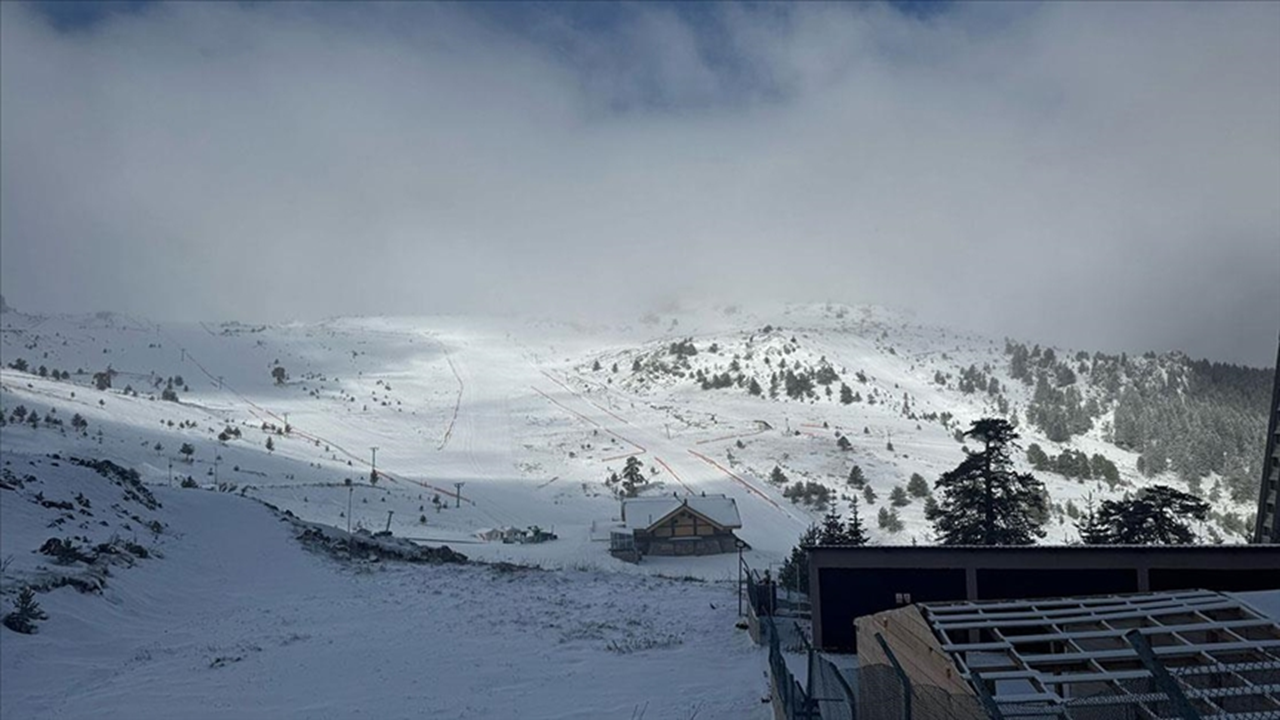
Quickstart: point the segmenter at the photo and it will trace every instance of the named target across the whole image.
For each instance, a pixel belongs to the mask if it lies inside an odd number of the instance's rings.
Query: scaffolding
[[[1033,717],[1210,718],[1217,720],[1256,720],[1280,718],[1280,630],[1275,621],[1229,595],[1205,591],[1014,601],[927,603],[919,606],[945,652],[951,656],[964,679],[971,683],[987,712],[995,718]]]

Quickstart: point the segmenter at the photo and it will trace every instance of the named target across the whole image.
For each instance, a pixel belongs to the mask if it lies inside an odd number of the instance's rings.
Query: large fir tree
[[[1205,521],[1210,506],[1198,497],[1164,485],[1156,485],[1141,491],[1136,497],[1104,501],[1096,513],[1090,512],[1076,525],[1085,544],[1192,544],[1196,536],[1188,523],[1192,520]]]
[[[978,452],[969,452],[959,466],[941,476],[936,484],[940,497],[937,511],[932,518],[941,545],[1026,545],[1045,535],[1041,527],[1045,513],[1043,485],[1030,474],[1014,472],[1010,452],[1017,447],[1015,441],[1019,436],[1008,421],[1000,418],[984,418],[974,422],[964,436],[984,444]]]

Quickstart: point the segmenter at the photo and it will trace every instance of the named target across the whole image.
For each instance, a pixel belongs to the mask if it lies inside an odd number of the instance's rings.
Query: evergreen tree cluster
[[[957,389],[966,394],[973,394],[977,392],[984,392],[992,396],[999,396],[1002,389],[998,379],[990,375],[990,366],[979,369],[976,365],[972,364],[967,368],[960,369]],[[935,373],[935,382],[945,387],[947,378],[939,373]]]
[[[795,588],[807,593],[809,585],[808,566],[808,547],[818,545],[859,546],[867,544],[869,539],[859,514],[858,504],[855,500],[851,505],[851,513],[848,521],[842,521],[838,513],[833,509],[825,515],[821,524],[810,526],[801,536],[798,543],[785,560],[779,574],[779,583],[786,587]]]
[[[832,508],[824,517],[820,529],[818,543],[824,545],[851,546],[859,546],[867,544],[868,538],[860,517],[858,504],[855,498],[851,503],[851,514],[848,521],[842,521],[839,514]]]
[[[820,508],[824,508],[830,503],[832,495],[831,490],[824,485],[811,481],[796,481],[795,483],[784,488],[782,495],[794,503],[802,502],[806,505],[814,505]]]
[[[897,510],[882,506],[878,512],[877,523],[879,528],[891,534],[895,534],[903,530],[904,526],[898,514]]]
[[[807,547],[821,544],[821,528],[817,525],[812,525],[800,536],[799,541],[785,560],[778,574],[778,583],[785,587],[802,589],[806,593],[809,586],[808,561],[808,554]]]
[[[1049,380],[1047,373],[1041,373],[1037,378],[1032,400],[1027,409],[1026,417],[1028,422],[1042,431],[1053,442],[1067,442],[1072,436],[1084,434],[1092,428],[1094,419],[1102,414],[1101,407],[1095,398],[1084,399],[1079,389],[1073,384],[1064,389]]]
[[[668,353],[679,359],[689,358],[697,355],[698,351],[691,338],[671,343],[668,348]]]
[[[1072,436],[1085,433],[1092,428],[1094,420],[1103,413],[1102,407],[1094,397],[1086,398],[1078,385],[1078,374],[1070,362],[1076,362],[1080,372],[1086,372],[1088,355],[1083,353],[1078,354],[1074,361],[1060,359],[1052,348],[1041,349],[1038,344],[1030,348],[1023,344],[1006,341],[1005,351],[1009,358],[1009,372],[1013,378],[1035,388],[1032,401],[1027,410],[1027,421],[1056,442],[1067,442]]]
[[[51,369],[44,365],[41,365],[33,369],[24,358],[18,358],[7,365],[12,369],[23,372],[31,372],[43,378],[51,378],[55,380],[70,380],[71,376],[70,372],[57,369]]]
[[[1113,440],[1116,445],[1140,453],[1139,471],[1148,477],[1171,470],[1187,483],[1215,472],[1221,475],[1234,502],[1243,502],[1256,498],[1267,419],[1271,371],[1203,361],[1193,362],[1178,356],[1170,358],[1143,358],[1143,362],[1129,364],[1138,368],[1118,398],[1114,416]]]
[[[1193,361],[1181,353],[1147,354],[1139,356],[1078,353],[1069,360],[1059,359],[1053,351],[1006,341],[1010,375],[1036,389],[1026,419],[1053,440],[1061,443],[1086,430],[1109,409],[1114,409],[1111,428],[1104,428],[1107,438],[1117,446],[1140,454],[1138,470],[1148,477],[1171,471],[1188,483],[1216,472],[1221,475],[1234,502],[1245,502],[1256,496],[1273,371],[1203,360]]]
[[[1088,479],[1102,479],[1112,487],[1120,482],[1119,471],[1115,464],[1103,455],[1096,453],[1090,457],[1079,451],[1064,449],[1060,455],[1047,455],[1039,444],[1033,443],[1027,448],[1026,456],[1033,469],[1044,472],[1054,472],[1069,478]]]

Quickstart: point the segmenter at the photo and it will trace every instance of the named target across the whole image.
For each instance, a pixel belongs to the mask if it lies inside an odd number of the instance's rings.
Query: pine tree
[[[907,486],[907,491],[912,497],[923,498],[931,495],[931,490],[925,478],[918,473],[912,473]]]
[[[891,509],[887,507],[881,507],[878,514],[878,526],[882,529],[890,533],[896,533],[901,531],[904,527],[897,513],[896,509]]]
[[[863,492],[864,500],[870,505],[875,504],[878,496],[871,485],[865,485]]]
[[[270,436],[268,436],[265,445],[266,449],[270,452],[274,451],[275,448],[273,440]]]
[[[1013,472],[1010,452],[1018,436],[1007,420],[996,418],[984,418],[974,422],[964,436],[983,443],[983,449],[969,454],[956,468],[942,475],[936,485],[941,495],[938,511],[933,519],[940,545],[1027,545],[1044,536],[1040,519],[1045,514],[1043,485],[1030,474]]]
[[[1204,521],[1208,516],[1209,504],[1197,497],[1164,485],[1157,485],[1145,489],[1133,498],[1104,501],[1097,513],[1089,512],[1077,526],[1083,542],[1087,544],[1190,544],[1195,542],[1195,535],[1189,524],[1190,520]]]
[[[1050,468],[1050,459],[1038,443],[1033,443],[1026,449],[1026,456],[1029,463],[1037,470],[1045,470]]]
[[[645,484],[645,479],[642,470],[642,464],[637,457],[633,456],[627,458],[622,475],[622,483],[621,481],[622,492],[625,497],[634,497],[638,494],[639,488]]]
[[[846,524],[844,534],[847,545],[861,546],[867,544],[868,538],[859,513],[859,504],[856,497],[850,501],[850,518]]]
[[[938,503],[935,497],[931,494],[926,496],[923,509],[925,518],[931,521],[935,519],[940,511]]]
[[[846,405],[854,403],[854,396],[852,390],[847,384],[841,383],[839,399],[841,403]]]
[[[800,537],[798,545],[793,547],[790,556],[786,558],[778,576],[779,583],[786,587],[798,589],[807,594],[809,586],[808,565],[808,552],[805,547],[819,544],[821,531],[818,526],[812,525]]]
[[[845,533],[845,527],[839,515],[835,509],[831,509],[825,515],[822,522],[819,537],[819,544],[826,545],[845,545],[847,539]]]
[[[910,504],[911,500],[903,486],[899,485],[895,485],[891,491],[890,498],[891,505],[895,507],[903,507]]]
[[[856,488],[861,488],[866,482],[864,474],[860,466],[854,465],[851,469],[848,478],[848,484]]]
[[[14,611],[4,615],[3,624],[13,631],[25,634],[33,634],[37,631],[36,622],[47,619],[47,615],[40,607],[34,598],[34,591],[29,586],[23,588],[15,602]]]
[[[775,465],[774,469],[771,472],[769,480],[771,483],[777,486],[781,486],[785,485],[789,482],[789,478],[785,474],[779,466]]]

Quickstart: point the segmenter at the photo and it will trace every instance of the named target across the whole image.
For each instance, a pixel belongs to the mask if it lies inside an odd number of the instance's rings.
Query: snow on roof
[[[622,509],[624,525],[627,529],[647,529],[686,504],[692,510],[724,528],[733,529],[741,527],[741,522],[735,500],[722,495],[694,495],[679,497],[674,495],[663,497],[652,497],[624,499]]]

